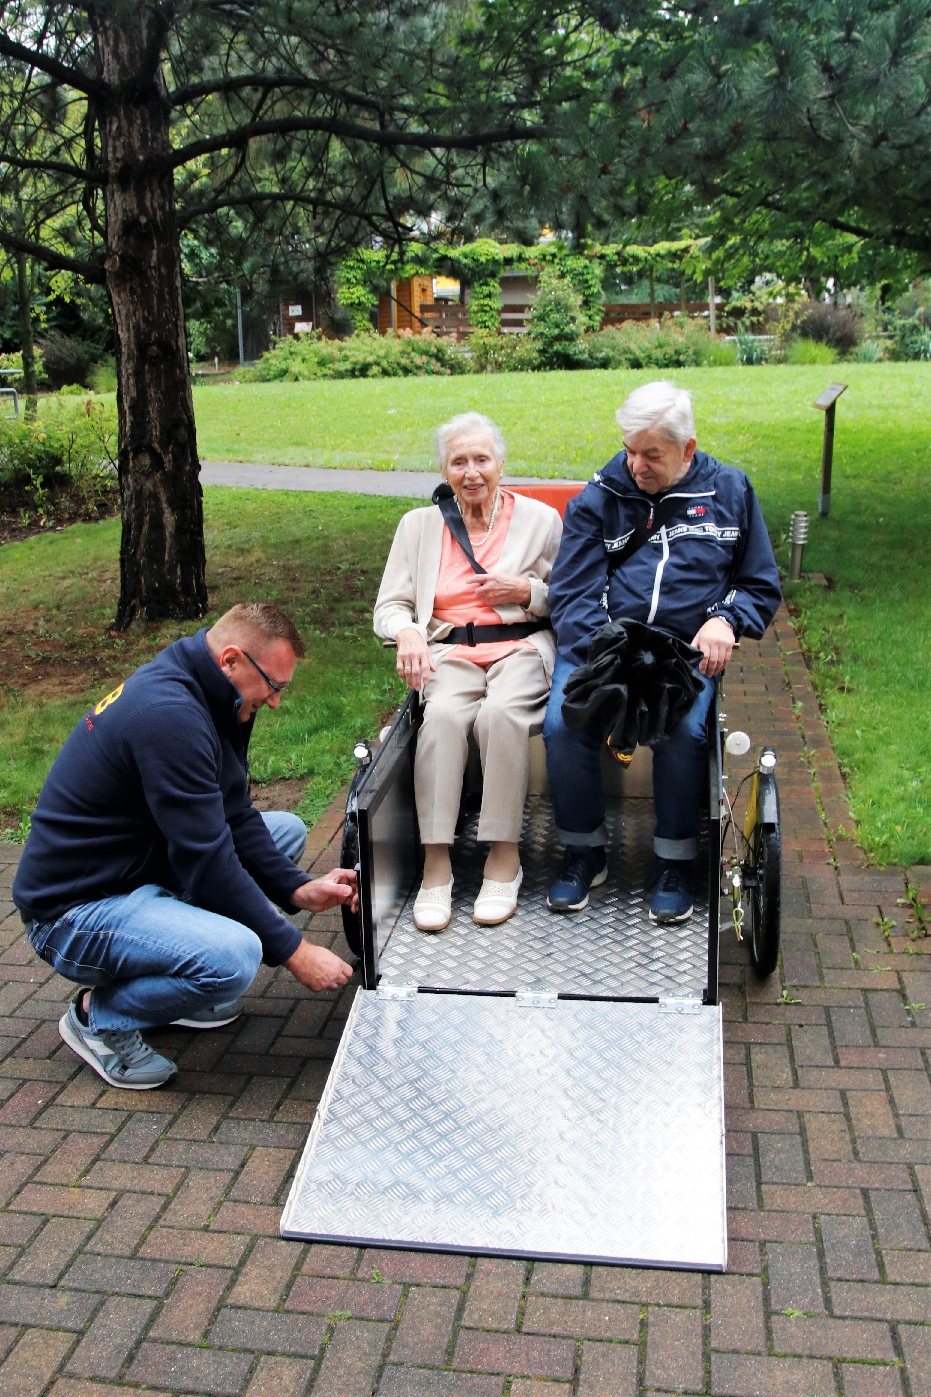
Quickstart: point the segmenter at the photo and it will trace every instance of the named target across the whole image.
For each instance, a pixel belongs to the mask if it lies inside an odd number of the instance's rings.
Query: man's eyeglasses
[[[280,684],[273,680],[247,651],[242,650],[242,654],[246,657],[269,686],[272,691],[277,694],[281,694],[287,687],[287,682]]]

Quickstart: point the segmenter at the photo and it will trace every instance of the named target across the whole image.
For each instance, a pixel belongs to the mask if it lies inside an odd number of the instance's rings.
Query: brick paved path
[[[763,645],[743,644],[729,675],[728,721],[778,745],[786,847],[784,980],[760,988],[745,973],[743,952],[725,939],[723,968],[729,1111],[730,1270],[724,1277],[301,1245],[276,1238],[281,1206],[351,1000],[301,992],[285,972],[261,971],[244,1020],[227,1032],[153,1034],[183,1069],[173,1090],[143,1094],[109,1090],[60,1043],[55,1026],[70,988],[33,957],[14,915],[1,923],[0,1086],[0,1397],[112,1397],[134,1391],[264,1397],[565,1397],[621,1397],[646,1391],[811,1397],[928,1397],[931,1392],[931,1093],[927,1055],[931,1045],[931,962],[904,936],[903,871],[861,870],[857,848],[835,831],[848,820],[839,774],[785,613]],[[334,814],[313,832],[317,867],[333,866]],[[314,920],[309,934],[330,944],[337,934],[334,913]],[[1,845],[3,887],[8,887],[17,851]],[[899,923],[888,946],[875,918]]]

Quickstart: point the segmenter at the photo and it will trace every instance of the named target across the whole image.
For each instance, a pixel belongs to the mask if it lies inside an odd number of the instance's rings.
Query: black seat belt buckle
[[[470,621],[471,622],[466,623],[467,641],[468,646],[475,648],[476,644],[474,633],[474,623]]]

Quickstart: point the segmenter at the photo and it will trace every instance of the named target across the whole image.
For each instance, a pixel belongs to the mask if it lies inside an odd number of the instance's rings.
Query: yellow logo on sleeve
[[[95,715],[99,716],[102,712],[119,698],[124,688],[124,683],[121,683],[118,687],[98,702],[93,711]]]

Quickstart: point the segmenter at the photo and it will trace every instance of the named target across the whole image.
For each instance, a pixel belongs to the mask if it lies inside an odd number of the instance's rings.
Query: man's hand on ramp
[[[295,906],[314,912],[320,912],[339,905],[348,905],[352,912],[358,912],[357,876],[354,870],[337,868],[323,877],[299,886],[292,895],[291,900]]]
[[[353,973],[352,967],[327,949],[303,941],[295,952],[283,963],[300,983],[314,991],[337,990],[347,983]]]

